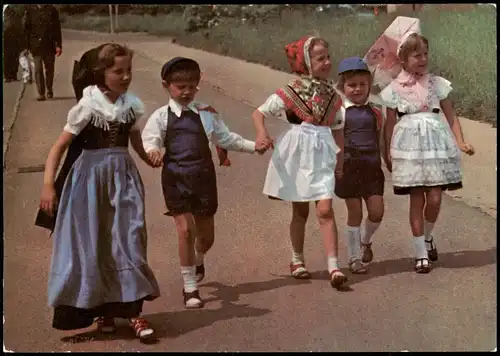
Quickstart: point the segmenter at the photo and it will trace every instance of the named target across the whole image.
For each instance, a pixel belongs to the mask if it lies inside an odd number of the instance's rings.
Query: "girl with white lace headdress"
[[[401,65],[401,69],[394,78],[379,94],[387,109],[387,117],[385,127],[386,152],[388,159],[388,169],[391,171],[395,195],[410,195],[410,209],[409,216],[415,251],[416,273],[427,273],[431,270],[429,261],[436,261],[439,256],[431,233],[439,215],[443,190],[461,189],[462,182],[460,151],[470,155],[474,154],[473,146],[465,142],[460,123],[454,112],[451,101],[448,96],[452,89],[450,81],[428,72],[428,56],[429,42],[417,31],[407,31],[402,37],[397,47],[394,59],[399,62],[394,67]],[[445,115],[446,121],[441,118],[441,112]]]
[[[128,92],[132,77],[131,72],[132,52],[125,47],[115,44],[106,44],[100,51],[97,66],[94,70],[98,85],[91,85],[84,89],[82,98],[69,112],[67,122],[62,133],[51,149],[46,164],[40,207],[50,215],[58,214],[55,222],[53,251],[48,285],[49,305],[54,308],[53,327],[62,330],[71,330],[89,327],[96,320],[100,332],[112,332],[116,330],[114,318],[128,318],[130,326],[139,338],[144,339],[153,336],[153,330],[140,315],[144,300],[153,300],[159,296],[159,288],[154,275],[147,262],[147,236],[145,224],[144,187],[137,168],[128,150],[128,140],[141,159],[152,165],[143,147],[139,129],[136,123],[144,112],[144,106],[139,98]],[[83,151],[73,165],[66,179],[58,208],[56,191],[54,185],[56,171],[62,156],[76,136],[83,137]]]

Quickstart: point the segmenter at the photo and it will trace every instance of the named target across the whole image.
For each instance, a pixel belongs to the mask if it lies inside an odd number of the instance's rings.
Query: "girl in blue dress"
[[[56,171],[63,154],[76,136],[82,137],[83,150],[71,168],[66,179],[59,203],[54,231],[54,244],[48,286],[49,306],[54,308],[53,328],[71,330],[88,327],[96,320],[101,332],[115,332],[114,318],[127,318],[138,338],[145,339],[153,337],[154,331],[140,315],[144,300],[153,300],[160,295],[157,281],[147,262],[147,236],[145,224],[144,197],[144,187],[137,168],[128,150],[128,142],[145,162],[152,165],[144,150],[136,122],[144,112],[144,107],[139,98],[128,92],[132,77],[131,70],[132,52],[125,47],[115,44],[107,44],[99,51],[98,66],[94,69],[98,84],[84,88],[82,99],[70,110],[64,130],[51,149],[46,164],[40,208],[50,215],[54,216],[57,205],[57,197],[54,185]]]

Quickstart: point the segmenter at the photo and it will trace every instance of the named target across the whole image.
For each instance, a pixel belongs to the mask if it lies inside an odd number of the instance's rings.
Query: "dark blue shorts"
[[[217,184],[215,170],[211,168],[207,168],[191,174],[185,174],[181,172],[170,172],[165,169],[162,172],[162,185],[165,201],[168,211],[165,215],[173,216],[186,213],[191,213],[196,216],[203,216],[210,217],[216,214],[218,207],[218,203]]]
[[[341,179],[337,179],[335,185],[335,193],[338,197],[343,199],[356,198],[361,198],[366,199],[372,196],[377,195],[384,196],[384,191],[385,177],[381,167],[381,159],[357,159],[346,159],[343,168],[343,176]]]

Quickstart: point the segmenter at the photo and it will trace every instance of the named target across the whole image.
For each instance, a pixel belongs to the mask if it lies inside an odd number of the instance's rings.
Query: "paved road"
[[[14,116],[17,101],[23,85],[21,81],[15,81],[17,82],[3,83],[3,161],[2,161],[4,165],[5,161],[5,155],[9,140],[11,136],[11,127],[15,120],[15,114]]]
[[[183,309],[181,296],[182,282],[179,269],[174,221],[162,215],[165,209],[160,186],[160,173],[137,160],[146,188],[146,205],[149,239],[149,259],[160,284],[163,297],[145,305],[145,314],[158,331],[159,343],[142,346],[125,327],[112,339],[104,339],[90,329],[79,332],[62,332],[51,329],[51,310],[46,305],[46,283],[51,251],[51,240],[45,231],[33,226],[43,173],[17,173],[18,168],[42,164],[53,142],[63,127],[67,112],[74,102],[69,76],[73,60],[89,47],[91,40],[65,38],[65,54],[56,63],[55,100],[38,103],[30,92],[25,95],[7,159],[7,172],[4,176],[5,261],[4,266],[4,328],[5,348],[19,352],[50,351],[321,351],[489,351],[496,346],[496,221],[489,216],[448,197],[444,199],[441,219],[435,230],[441,259],[430,275],[416,275],[413,271],[412,248],[407,220],[408,201],[390,193],[389,181],[387,187],[387,212],[384,223],[374,238],[375,260],[368,275],[351,277],[352,292],[337,292],[328,285],[321,239],[315,219],[311,219],[307,229],[306,260],[314,276],[311,281],[299,282],[288,277],[289,250],[288,235],[290,207],[281,202],[270,201],[261,194],[269,153],[263,157],[232,153],[232,168],[218,168],[220,207],[218,215],[216,244],[207,258],[207,277],[200,290],[208,302],[204,310],[188,311]],[[158,80],[159,66],[138,54],[134,59],[134,81],[131,89],[145,100],[148,114],[168,100]],[[211,103],[222,113],[231,129],[252,139],[254,135],[250,117],[252,108],[202,86],[199,98]],[[334,205],[340,230],[345,226],[345,209],[339,200]],[[269,121],[270,133],[276,133],[284,126],[280,121]],[[342,258],[345,263],[345,244],[341,243]]]

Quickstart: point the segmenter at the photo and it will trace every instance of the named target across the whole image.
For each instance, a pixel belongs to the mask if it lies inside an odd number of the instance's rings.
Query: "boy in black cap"
[[[192,309],[204,307],[196,284],[203,279],[205,272],[203,257],[214,243],[214,218],[218,205],[216,174],[209,143],[213,140],[223,149],[252,153],[256,150],[255,143],[245,139],[229,130],[216,111],[212,107],[194,100],[201,77],[200,67],[196,61],[187,58],[177,57],[168,62],[162,67],[161,76],[163,86],[170,95],[169,103],[155,111],[150,117],[142,133],[143,144],[152,162],[160,165],[163,161],[162,178],[162,188],[169,215],[174,217],[179,239],[179,254],[184,285],[183,293],[185,308]],[[162,156],[160,149],[165,146],[165,152]]]
[[[339,82],[336,87],[343,93],[342,106],[338,113],[344,119],[344,155],[343,176],[337,179],[335,187],[335,194],[345,200],[348,212],[347,231],[347,244],[349,263],[349,267],[352,273],[366,273],[367,270],[363,263],[372,262],[373,254],[371,247],[371,237],[378,228],[382,220],[384,212],[384,203],[383,199],[385,178],[381,166],[381,148],[379,142],[383,120],[381,112],[368,102],[372,80],[371,72],[360,57],[350,57],[342,61],[339,66]],[[363,199],[367,207],[368,214],[362,232],[361,225],[363,214]]]

